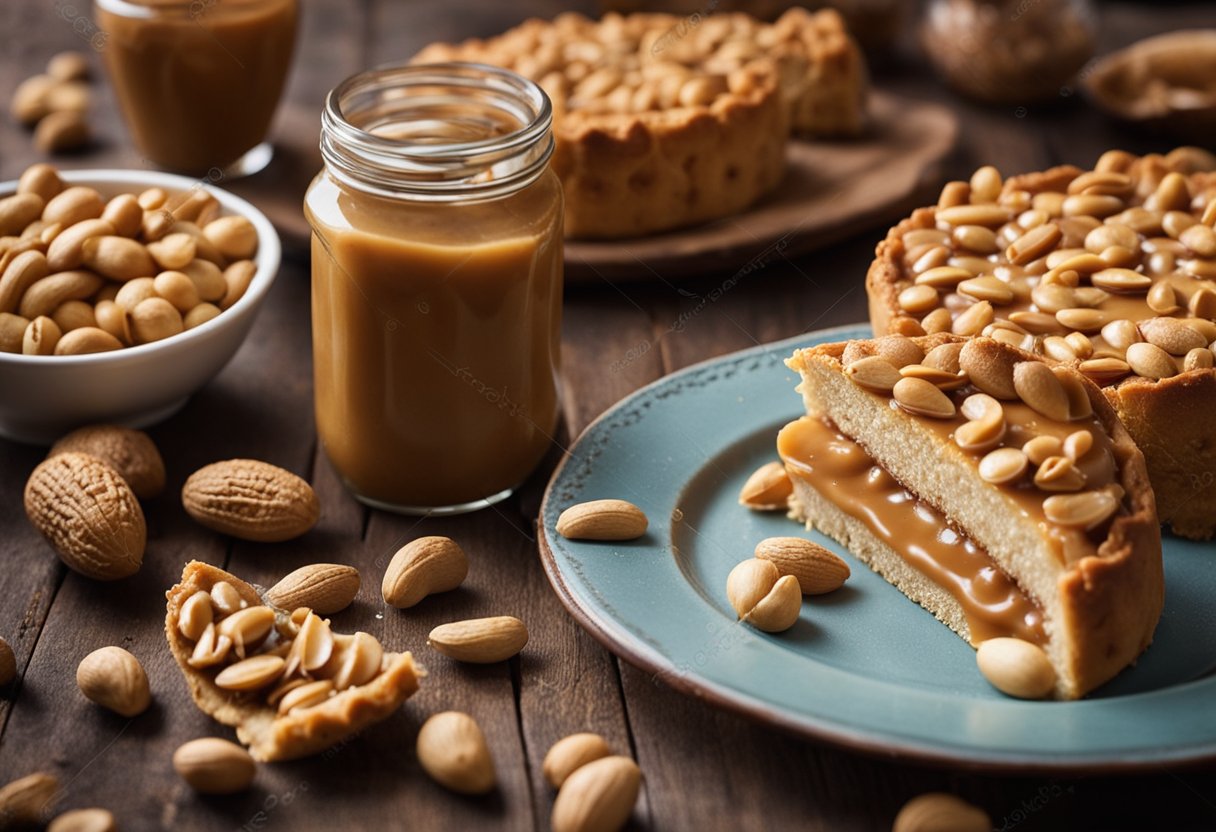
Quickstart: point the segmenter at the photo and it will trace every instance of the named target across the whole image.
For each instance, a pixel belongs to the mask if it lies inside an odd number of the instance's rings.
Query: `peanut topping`
[[[1049,189],[1028,192],[1025,178],[1003,182],[991,166],[979,169],[970,183],[950,183],[943,191],[936,210],[936,227],[905,231],[904,275],[896,284],[900,304],[892,312],[912,318],[927,334],[946,331],[965,336],[983,334],[1079,367],[1094,382],[1109,386],[1132,374],[1149,379],[1168,379],[1181,373],[1210,370],[1213,363],[1195,350],[1211,352],[1212,339],[1205,330],[1216,321],[1216,181],[1212,171],[1195,171],[1166,156],[1150,155],[1140,158],[1129,156],[1121,171],[1101,170],[1043,178]],[[912,331],[896,317],[891,331]]]
[[[1018,354],[979,339],[938,345],[925,354],[922,363],[908,363],[897,369],[890,358],[866,353],[878,351],[879,341],[849,343],[843,351],[844,374],[868,393],[891,398],[894,405],[915,417],[926,419],[974,461],[978,475],[988,483],[1013,492],[1026,510],[1042,510],[1047,525],[1059,527],[1049,534],[1060,541],[1061,558],[1072,559],[1094,545],[1083,533],[1099,528],[1118,511],[1123,496],[1116,483],[1117,470],[1109,436],[1094,414],[1090,394],[1076,369],[1053,367],[1040,360],[1018,360]],[[1128,364],[1112,357],[1082,361],[1078,369],[1087,373],[1127,374]],[[917,343],[900,335],[881,338],[884,355],[912,358]],[[1143,349],[1168,361],[1169,355],[1149,342],[1137,342],[1129,347],[1129,358],[1138,360]],[[1055,498],[1099,494],[1074,502]],[[1212,356],[1206,347],[1197,352]],[[998,327],[996,333],[1014,331]]]

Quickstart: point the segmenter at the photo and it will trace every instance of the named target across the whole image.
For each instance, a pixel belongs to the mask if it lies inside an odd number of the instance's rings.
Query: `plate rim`
[[[959,767],[993,774],[1082,774],[1088,776],[1137,773],[1164,767],[1175,769],[1196,766],[1216,760],[1216,741],[1180,750],[1164,747],[1141,751],[1114,759],[1102,754],[1056,754],[1046,757],[1020,752],[985,751],[894,736],[882,729],[859,730],[819,716],[792,713],[691,671],[681,671],[677,664],[597,610],[586,608],[571,590],[558,565],[545,520],[556,489],[569,462],[577,461],[576,451],[599,425],[658,387],[709,368],[776,351],[787,351],[809,342],[822,343],[831,338],[869,337],[869,323],[860,322],[805,332],[795,336],[706,359],[663,376],[627,394],[590,421],[562,457],[546,485],[537,517],[537,542],[544,572],[558,599],[578,624],[606,649],[680,693],[798,736],[888,761],[911,762],[937,767]]]

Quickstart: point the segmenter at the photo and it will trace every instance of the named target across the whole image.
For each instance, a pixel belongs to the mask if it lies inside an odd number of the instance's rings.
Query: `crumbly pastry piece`
[[[866,79],[862,56],[836,13],[793,9],[772,25],[741,14],[717,14],[693,19],[661,14],[606,15],[599,22],[570,12],[550,21],[531,19],[495,38],[429,46],[417,55],[414,62],[467,60],[507,67],[539,83],[553,100],[556,150],[552,165],[564,184],[567,237],[601,238],[636,236],[738,213],[778,184],[783,174],[785,144],[791,130],[807,136],[856,135],[862,128]]]
[[[414,664],[411,653],[388,653],[368,633],[334,634],[328,623],[304,607],[290,612],[266,605],[251,585],[216,567],[193,560],[185,567],[180,582],[167,592],[166,637],[198,708],[223,724],[232,726],[255,759],[266,761],[287,760],[315,754],[391,715],[418,687],[419,677],[426,674]]]
[[[785,427],[777,444],[795,487],[792,516],[829,534],[975,646],[992,637],[1011,636],[1042,645],[1056,672],[1056,698],[1076,699],[1114,676],[1148,647],[1162,608],[1164,590],[1159,526],[1142,456],[1099,389],[1073,368],[1049,365],[1043,359],[995,340],[938,335],[911,338],[900,335],[799,349],[786,364],[801,374],[800,390],[809,415]]]
[[[1090,172],[1067,166],[1002,180],[994,168],[982,168],[967,182],[948,183],[937,206],[919,209],[891,230],[879,248],[866,280],[874,332],[984,334],[1076,367],[1101,386],[1146,458],[1161,520],[1183,537],[1208,540],[1216,531],[1216,407],[1216,373],[1212,348],[1216,338],[1216,156],[1197,148],[1181,148],[1164,155],[1135,156],[1118,150],[1105,153]]]

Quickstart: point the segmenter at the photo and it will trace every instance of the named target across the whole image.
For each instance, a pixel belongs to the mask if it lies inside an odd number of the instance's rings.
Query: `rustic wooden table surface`
[[[1156,769],[1134,777],[993,776],[884,760],[801,740],[677,693],[602,649],[567,615],[541,573],[533,522],[556,452],[514,499],[492,510],[454,519],[421,521],[364,509],[345,493],[317,448],[313,427],[307,259],[288,257],[252,335],[232,363],[176,416],[150,430],[167,460],[170,487],[146,506],[150,544],[141,573],[117,584],[99,584],[67,572],[23,516],[22,483],[46,451],[0,441],[0,632],[15,648],[21,679],[0,694],[0,783],[36,770],[55,772],[64,783],[63,807],[108,806],[125,829],[547,829],[552,797],[539,768],[546,748],[565,734],[591,729],[637,759],[646,777],[631,828],[665,830],[756,829],[883,830],[906,799],[927,789],[954,791],[987,808],[997,829],[1216,829],[1216,768]],[[301,564],[319,560],[356,564],[365,580],[356,605],[334,618],[341,630],[365,629],[387,645],[413,647],[426,660],[431,675],[400,715],[319,759],[262,767],[251,792],[230,798],[200,799],[175,776],[168,761],[180,742],[203,735],[231,735],[193,707],[161,634],[165,592],[189,558],[205,559],[265,585]],[[564,325],[565,437],[575,436],[601,411],[644,383],[697,361],[818,328],[864,319],[861,279],[882,226],[811,256],[771,262],[710,303],[702,299],[742,264],[723,262],[722,272],[689,281],[590,285],[569,290]],[[326,90],[360,68],[409,56],[427,41],[494,33],[531,14],[552,14],[565,4],[556,2],[305,0],[302,33],[287,98],[296,113],[316,114]],[[899,59],[876,72],[879,86],[949,103],[961,117],[960,145],[945,173],[956,177],[985,162],[1014,173],[1062,162],[1091,163],[1111,145],[1139,151],[1168,149],[1166,140],[1128,133],[1085,107],[1075,96],[1052,107],[983,108],[958,102],[912,61]],[[208,532],[186,518],[177,495],[185,476],[207,462],[237,456],[265,458],[309,478],[324,509],[317,529],[294,543],[247,545]],[[447,793],[422,774],[412,749],[418,726],[428,713],[453,708],[473,713],[488,736],[501,781],[492,796],[470,799]],[[89,4],[42,0],[0,2],[0,99],[60,48],[88,49]],[[461,540],[473,563],[466,586],[405,613],[384,607],[377,592],[385,563],[400,544],[420,534],[446,534]],[[427,653],[424,634],[441,621],[503,612],[527,621],[532,639],[521,657],[503,665],[467,668]],[[74,668],[85,653],[107,644],[123,645],[142,660],[151,678],[155,705],[135,720],[121,719],[86,702],[74,686]],[[1103,5],[1101,46],[1106,50],[1156,32],[1216,23],[1211,4],[1159,6]],[[101,82],[97,149],[62,161],[65,167],[139,166]],[[25,131],[0,118],[0,179],[12,178],[37,157]],[[655,347],[614,373],[606,369],[641,342]],[[670,325],[693,307],[701,310],[678,329]],[[269,191],[283,187],[273,175],[255,186]]]

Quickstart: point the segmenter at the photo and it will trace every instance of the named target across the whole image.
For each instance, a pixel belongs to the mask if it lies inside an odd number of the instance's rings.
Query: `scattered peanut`
[[[946,793],[927,793],[912,799],[901,809],[894,822],[891,832],[988,832],[992,827],[991,820],[984,811],[957,797]]]
[[[350,566],[326,563],[316,563],[299,568],[285,576],[266,592],[265,601],[285,610],[294,610],[300,607],[306,607],[321,615],[336,613],[350,605],[357,594],[360,586],[360,576],[358,570]]]
[[[456,589],[468,574],[468,560],[462,549],[450,538],[438,536],[427,536],[412,541],[399,549],[390,562],[382,582],[382,596],[386,603],[397,608],[410,608],[429,595]]]
[[[553,832],[615,832],[623,827],[632,813],[641,786],[641,773],[636,763],[630,758],[621,756],[609,756],[588,763],[576,769],[563,783],[554,802],[551,823]]]
[[[554,744],[545,755],[542,768],[546,780],[555,788],[560,788],[565,781],[574,771],[590,762],[612,755],[611,749],[603,737],[593,733],[578,733],[565,737]]]
[[[182,500],[187,513],[199,523],[218,532],[242,539],[261,542],[278,542],[300,536],[313,527],[319,516],[319,505],[316,495],[307,482],[286,470],[262,461],[246,459],[234,459],[211,464],[197,471],[188,478],[182,489]]]
[[[40,772],[17,779],[0,788],[0,819],[5,829],[41,825],[52,809],[59,796],[59,781],[55,776]]]
[[[831,592],[841,587],[850,575],[850,569],[846,562],[827,549],[812,541],[795,537],[775,537],[762,540],[755,548],[755,558],[772,562],[782,576],[791,575],[797,579],[802,594],[816,595]]]
[[[778,461],[772,461],[762,466],[750,475],[741,490],[739,500],[741,505],[757,511],[784,510],[788,508],[788,501],[793,492],[793,487],[783,464]]]
[[[1045,697],[1053,690],[1056,680],[1056,673],[1045,652],[1037,645],[1015,638],[991,638],[981,643],[977,651],[977,664],[984,677],[1000,691],[1014,697],[1026,699],[1039,699]]]
[[[231,794],[243,791],[251,785],[256,773],[256,764],[247,751],[234,743],[218,738],[201,738],[185,743],[176,750],[173,756],[173,766],[180,776],[196,791],[203,794]]]
[[[768,632],[779,632],[791,628],[797,620],[801,609],[802,591],[798,578],[792,575],[781,576],[779,570],[771,561],[755,558],[743,561],[732,570],[727,579],[727,596],[740,619]]]
[[[485,794],[496,786],[496,775],[492,758],[480,727],[472,717],[462,712],[448,711],[436,714],[428,718],[419,731],[416,743],[416,751],[419,762],[430,777],[448,789],[463,794]]]
[[[69,811],[55,818],[47,828],[47,832],[117,832],[118,828],[116,821],[112,813],[107,810],[99,808],[88,808]]]
[[[648,524],[645,514],[636,506],[624,500],[612,499],[603,499],[577,504],[565,509],[556,522],[556,532],[569,539],[621,541],[635,539],[645,534]]]
[[[67,566],[86,576],[100,580],[112,580],[130,576],[140,569],[146,540],[146,528],[143,514],[134,494],[119,472],[96,457],[68,451],[48,458],[34,470],[25,488],[24,503],[27,515],[35,527],[47,538]]]
[[[113,425],[98,425],[80,428],[64,436],[53,445],[49,453],[49,457],[68,452],[78,452],[95,457],[110,465],[123,477],[137,497],[148,499],[156,496],[163,490],[165,482],[165,469],[163,460],[156,446],[148,435],[141,431]]]
[[[459,661],[482,664],[504,661],[518,654],[528,641],[528,632],[523,622],[511,615],[454,622],[435,627],[428,636],[428,645],[443,654]]]
[[[124,717],[133,717],[146,710],[151,700],[148,678],[140,662],[128,651],[116,646],[109,646],[98,649],[86,656],[79,664],[76,675],[77,685],[86,698]]]

